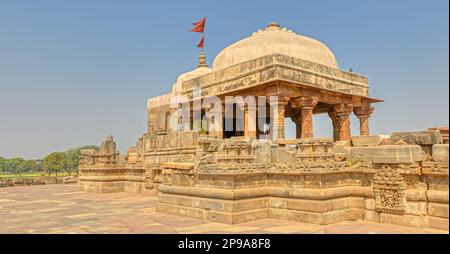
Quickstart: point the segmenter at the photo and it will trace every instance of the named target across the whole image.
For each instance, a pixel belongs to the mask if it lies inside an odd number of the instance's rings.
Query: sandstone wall
[[[155,134],[145,134],[137,143],[134,162],[127,162],[110,154],[105,154],[98,158],[95,152],[89,152],[80,167],[79,185],[82,190],[93,192],[128,192],[158,194],[156,211],[224,223],[233,224],[265,218],[276,218],[325,225],[342,221],[359,220],[448,230],[448,144],[410,144],[398,140],[395,145],[385,141],[386,137],[354,137],[351,146],[338,142],[334,143],[328,139],[302,139],[288,142],[296,145],[287,146],[282,142],[276,143],[244,138],[219,139],[200,135],[194,132],[180,132],[161,135]]]
[[[199,152],[203,155],[198,164],[192,164],[189,169],[182,168],[181,164],[164,164],[162,173],[164,177],[159,189],[157,211],[219,222],[232,224],[269,217],[318,224],[327,224],[351,220],[363,220],[412,226],[448,229],[448,152],[445,158],[445,145],[435,145],[439,155],[434,159],[425,161],[425,153],[419,145],[390,145],[371,147],[347,147],[347,154],[336,153],[324,140],[301,141],[295,150],[273,144],[262,144],[252,140],[242,141],[226,141],[215,150]],[[228,147],[225,153],[223,147]],[[246,147],[241,143],[247,143]]]

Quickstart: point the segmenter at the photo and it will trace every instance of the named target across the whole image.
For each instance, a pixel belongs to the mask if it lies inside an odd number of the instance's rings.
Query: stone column
[[[211,130],[209,133],[210,136],[213,136],[219,138],[224,138],[224,134],[223,130],[224,124],[224,106],[222,103],[221,107],[223,107],[218,111],[214,111],[214,109],[209,109],[210,115],[209,123],[210,125]],[[217,118],[221,118],[222,119],[217,119]]]
[[[361,136],[366,135],[370,135],[369,126],[369,119],[374,110],[374,108],[370,106],[370,104],[366,103],[368,104],[363,104],[363,105],[359,107],[355,107],[353,111],[360,121],[360,134]]]
[[[299,139],[300,139],[301,135],[301,125],[302,127],[301,122],[302,122],[301,119],[301,114],[296,112],[297,113],[292,113],[292,121],[295,123],[296,127],[296,138]]]
[[[352,110],[353,109],[351,105],[342,103],[340,104],[335,105],[334,110],[336,119],[337,139],[336,141],[344,141],[351,142],[350,120],[349,117]]]
[[[225,128],[225,106],[222,102],[221,110],[222,108],[221,116],[222,122],[221,131],[217,133],[217,137],[222,139],[225,138],[225,132],[224,134]]]
[[[268,101],[271,107],[273,119],[273,127],[271,131],[277,134],[273,136],[273,139],[284,139],[285,137],[285,123],[284,125],[285,117],[285,107],[288,103],[289,101],[289,97],[279,96],[277,96],[278,100],[275,100],[274,97],[270,96]]]
[[[256,129],[256,117],[257,115],[256,110],[256,106],[254,105],[246,105],[244,109],[244,136],[247,137],[256,137],[257,134]]]
[[[295,99],[293,105],[294,103],[295,107],[299,108],[301,112],[301,129],[300,138],[313,138],[313,110],[315,106],[316,106],[318,102],[318,98],[316,97],[302,97]]]
[[[296,126],[296,138],[299,139],[301,138],[302,129],[302,125],[300,120],[299,122],[298,120],[295,122]]]
[[[336,116],[336,111],[335,113],[334,108],[330,108],[332,109],[328,112],[328,114],[332,121],[333,133],[333,139],[334,141],[338,141],[339,137],[339,131],[337,127],[338,127],[337,117]]]

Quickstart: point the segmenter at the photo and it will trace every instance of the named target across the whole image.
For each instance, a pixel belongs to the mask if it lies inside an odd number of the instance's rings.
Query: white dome
[[[259,30],[252,35],[229,46],[220,52],[215,59],[213,63],[212,69],[215,70],[224,68],[253,59],[277,53],[294,57],[324,65],[335,68],[339,68],[337,62],[333,54],[329,48],[319,41],[305,36],[298,35],[291,31],[284,28],[275,23],[270,23],[265,30]]]
[[[172,87],[172,93],[175,94],[179,94],[180,91],[181,93],[181,86],[183,81],[189,80],[203,75],[211,72],[212,70],[208,67],[199,67],[194,70],[183,74],[178,77],[176,82]]]
[[[181,92],[182,86],[182,82],[198,77],[211,72],[212,71],[208,66],[206,63],[206,57],[204,53],[205,52],[201,52],[198,58],[199,62],[198,67],[194,70],[183,74],[178,77],[176,82],[172,87],[172,94],[177,95]]]

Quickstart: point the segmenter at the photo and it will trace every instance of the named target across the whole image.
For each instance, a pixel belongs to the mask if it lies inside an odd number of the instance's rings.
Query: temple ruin
[[[330,224],[343,221],[360,220],[448,230],[448,128],[435,128],[418,132],[396,132],[389,136],[371,135],[368,122],[374,110],[374,105],[383,101],[370,97],[368,78],[357,73],[340,70],[332,51],[318,40],[299,35],[272,22],[263,30],[259,30],[248,37],[229,46],[217,55],[210,69],[206,63],[206,55],[201,52],[197,69],[179,76],[170,93],[148,100],[148,129],[128,151],[127,155],[119,155],[113,137],[108,137],[99,150],[87,149],[81,151],[79,185],[83,191],[102,193],[126,191],[158,196],[157,211],[172,214],[231,224],[266,218],[274,218],[318,224]],[[203,106],[198,113],[201,121],[196,121],[193,110],[188,111],[189,119],[182,119],[182,128],[174,126],[173,117],[179,109],[169,103],[176,96],[185,96],[190,109],[194,109],[196,104],[215,96],[225,101],[227,96],[267,98],[266,110],[262,110],[259,105],[241,104],[233,106],[233,110],[227,112],[225,104],[221,105],[219,119],[210,114],[216,108]],[[332,138],[313,137],[313,116],[317,114],[328,114],[333,128]],[[285,135],[285,118],[290,118],[296,126],[296,139],[287,139]],[[228,130],[223,123],[219,129],[211,130],[207,125],[228,120],[234,126],[243,125],[243,130]],[[352,136],[350,129],[350,114],[356,115],[359,121],[359,136]],[[269,134],[259,127],[268,124]],[[201,94],[196,98],[194,89],[201,89]],[[236,117],[239,110],[244,118]]]

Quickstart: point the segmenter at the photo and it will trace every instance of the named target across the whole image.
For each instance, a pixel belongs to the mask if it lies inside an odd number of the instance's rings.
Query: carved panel
[[[405,214],[405,205],[406,201],[405,194],[406,184],[402,175],[396,170],[387,165],[383,165],[380,170],[379,168],[374,176],[373,185],[374,191],[376,204],[375,205],[375,210],[379,212],[394,214]]]

